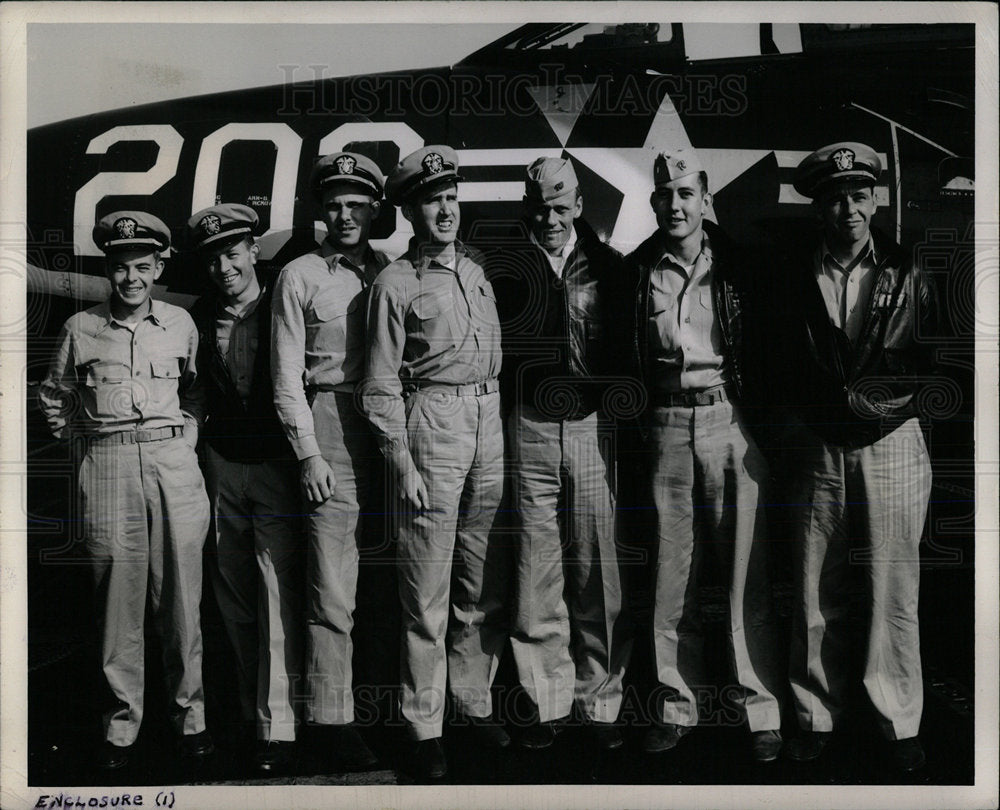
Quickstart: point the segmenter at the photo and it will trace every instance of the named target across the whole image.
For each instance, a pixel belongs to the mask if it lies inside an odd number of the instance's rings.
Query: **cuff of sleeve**
[[[393,446],[386,447],[383,451],[392,469],[399,478],[403,478],[415,470],[415,465],[407,446],[404,444],[396,444]]]
[[[321,455],[320,449],[314,433],[313,434],[290,438],[290,442],[297,459],[301,461],[312,456]]]

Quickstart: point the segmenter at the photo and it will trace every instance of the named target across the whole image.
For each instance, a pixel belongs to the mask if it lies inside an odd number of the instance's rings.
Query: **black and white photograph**
[[[977,808],[998,805],[998,247],[997,6],[986,3],[79,3],[4,3],[0,229],[0,617],[0,805],[4,808],[660,807]]]

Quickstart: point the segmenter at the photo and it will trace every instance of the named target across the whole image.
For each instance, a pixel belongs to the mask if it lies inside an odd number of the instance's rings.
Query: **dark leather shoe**
[[[562,731],[562,727],[555,721],[535,722],[526,728],[519,738],[519,744],[524,748],[531,750],[539,750],[549,748],[554,742],[557,735]]]
[[[751,752],[754,760],[760,763],[771,762],[777,759],[782,747],[782,738],[779,730],[764,730],[751,733]]]
[[[379,760],[367,745],[356,728],[350,724],[340,726],[334,726],[334,754],[340,766],[349,771],[362,771],[372,768]]]
[[[917,737],[913,737],[889,742],[892,762],[896,769],[904,773],[910,773],[918,770],[924,766],[926,761],[925,754]]]
[[[215,751],[214,743],[210,734],[207,730],[198,733],[189,735],[183,735],[181,738],[181,746],[184,756],[197,759],[202,759],[212,755]]]
[[[482,718],[466,716],[475,735],[482,744],[491,749],[506,749],[510,744],[512,740],[501,724],[491,717]]]
[[[133,746],[118,746],[106,741],[101,746],[97,755],[97,766],[102,769],[107,770],[116,770],[121,768],[128,764],[130,752]]]
[[[437,780],[443,778],[447,773],[447,762],[440,738],[433,738],[416,742],[414,757],[414,771],[418,779],[427,780]]]
[[[645,752],[651,754],[664,752],[675,748],[681,739],[692,731],[693,727],[667,723],[658,723],[653,725],[646,734],[643,747]]]
[[[790,760],[801,762],[808,762],[816,760],[821,754],[830,740],[831,732],[809,731],[803,731],[793,738],[785,748],[785,754]]]
[[[291,769],[294,762],[294,742],[286,741],[260,741],[257,746],[257,750],[255,754],[255,769],[265,775],[275,775],[287,773]]]
[[[609,723],[593,722],[590,726],[591,733],[599,749],[607,751],[617,749],[623,746],[624,742],[623,738],[619,729],[615,724]]]

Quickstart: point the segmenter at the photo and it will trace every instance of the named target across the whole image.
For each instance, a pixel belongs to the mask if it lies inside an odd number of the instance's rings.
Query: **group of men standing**
[[[652,515],[652,645],[658,700],[642,745],[649,754],[670,750],[699,724],[698,691],[706,682],[697,586],[713,564],[728,582],[728,659],[756,761],[773,761],[782,749],[782,704],[789,689],[800,729],[785,751],[798,761],[819,757],[841,712],[852,668],[845,649],[847,575],[863,569],[870,585],[864,684],[900,769],[920,768],[921,677],[917,628],[918,550],[929,495],[930,469],[916,410],[917,383],[930,369],[936,305],[930,281],[896,244],[870,232],[880,160],[867,145],[841,142],[816,151],[798,166],[797,189],[812,198],[824,230],[806,254],[763,267],[705,217],[711,206],[707,172],[690,148],[666,148],[652,162],[655,232],[626,258],[604,244],[583,218],[583,194],[570,159],[540,158],[526,168],[522,221],[483,253],[460,242],[459,157],[447,146],[427,146],[402,159],[385,180],[375,161],[344,151],[318,160],[309,182],[328,230],[320,248],[287,264],[271,286],[257,276],[256,214],[245,205],[220,204],[193,214],[185,233],[215,287],[189,314],[149,297],[171,235],[162,221],[144,212],[114,212],[97,223],[94,240],[106,252],[111,298],[67,321],[40,400],[54,432],[86,439],[79,476],[88,548],[95,564],[104,672],[118,705],[105,713],[104,768],[124,765],[143,716],[143,616],[147,595],[161,633],[172,716],[186,754],[210,755],[201,682],[201,554],[211,512],[215,592],[236,657],[244,719],[257,731],[256,767],[267,773],[291,766],[297,729],[304,723],[344,768],[367,768],[377,761],[354,722],[352,654],[360,552],[382,512],[388,512],[400,610],[400,707],[414,744],[413,767],[420,776],[440,779],[448,769],[441,743],[447,699],[484,745],[497,749],[511,742],[491,703],[491,685],[508,639],[535,718],[518,737],[528,750],[550,747],[575,710],[600,749],[623,746],[618,719],[634,634],[615,510],[622,443],[638,449],[639,469],[629,471]],[[789,675],[780,671],[766,554],[769,461],[802,489],[791,497],[796,593]],[[394,263],[368,245],[384,197],[412,224],[414,239]],[[633,385],[635,412],[620,414],[608,390],[623,378]],[[875,375],[892,393],[875,401],[861,383]],[[207,494],[194,451],[200,424]]]

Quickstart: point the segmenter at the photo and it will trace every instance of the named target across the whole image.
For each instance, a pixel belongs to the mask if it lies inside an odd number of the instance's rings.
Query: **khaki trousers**
[[[615,539],[614,426],[595,412],[580,420],[549,421],[530,406],[519,406],[510,414],[508,426],[513,460],[513,505],[517,531],[516,611],[511,641],[521,684],[537,707],[540,721],[545,722],[569,715],[574,696],[584,716],[599,722],[615,722],[622,703],[622,679],[632,646],[624,609],[623,582]]]
[[[831,731],[840,715],[852,665],[847,649],[849,579],[860,572],[865,578],[869,607],[863,682],[887,739],[904,739],[918,735],[923,699],[918,622],[919,548],[931,490],[931,467],[918,419],[910,420],[872,445],[851,451],[827,445],[810,429],[800,426],[790,443],[796,460],[797,488],[793,495],[795,539],[800,549],[796,571],[796,596],[790,657],[790,678],[799,724],[806,730]]]
[[[397,554],[402,633],[401,650],[401,710],[417,741],[442,736],[446,684],[458,712],[475,717],[489,716],[492,710],[490,689],[507,636],[506,594],[507,572],[502,538],[490,538],[503,488],[503,433],[498,393],[467,397],[418,390],[406,399],[408,438],[411,456],[429,492],[430,508],[421,514],[410,512],[400,515]]]
[[[699,722],[697,691],[714,683],[704,674],[702,629],[698,601],[698,588],[702,566],[711,558],[727,572],[729,657],[736,701],[745,713],[750,731],[780,729],[780,710],[777,696],[781,681],[775,653],[775,629],[772,616],[764,539],[763,489],[767,479],[766,462],[742,424],[737,410],[729,401],[695,407],[655,407],[648,413],[652,494],[657,523],[658,554],[656,563],[653,620],[654,658],[662,694],[659,718],[664,723],[692,726]]]
[[[205,730],[200,609],[202,590],[202,553],[209,525],[209,504],[195,452],[181,436],[165,440],[123,445],[106,438],[94,441],[81,459],[79,482],[87,550],[91,558],[96,591],[103,673],[119,705],[103,713],[105,740],[119,746],[131,746],[138,734],[143,714],[145,637],[144,622],[147,600],[160,636],[171,720],[178,733],[188,735]]]
[[[311,404],[318,444],[336,479],[334,494],[322,504],[308,504],[305,523],[307,539],[306,612],[307,641],[306,672],[309,696],[306,707],[306,718],[310,723],[341,725],[354,721],[354,700],[352,690],[353,631],[360,546],[364,529],[363,515],[370,501],[374,466],[381,459],[368,423],[356,406],[354,393],[322,391],[315,393]]]

